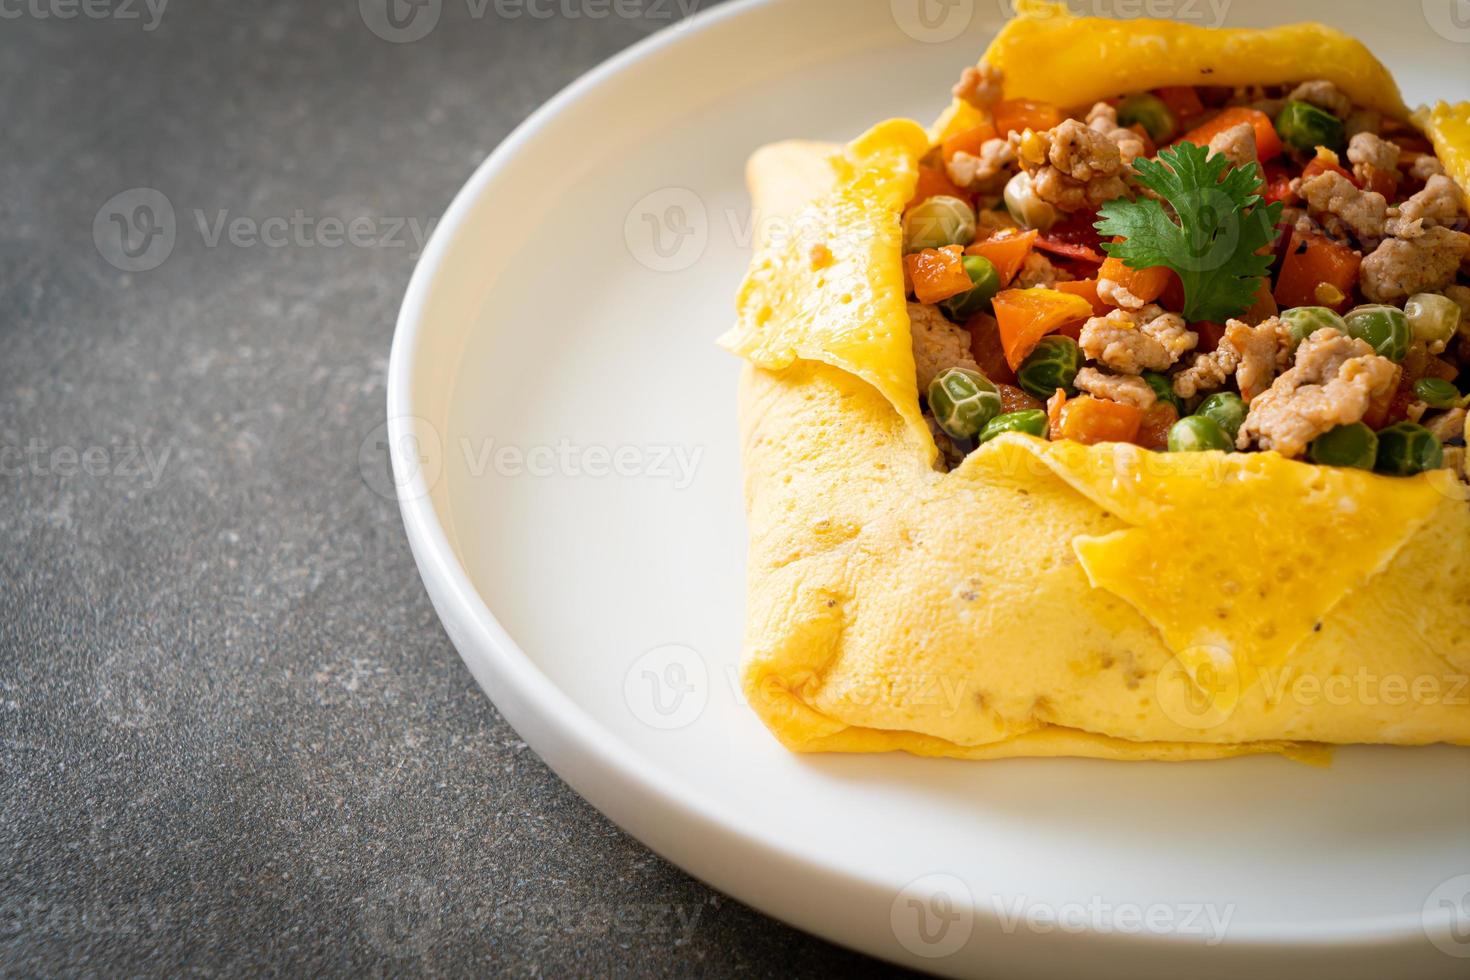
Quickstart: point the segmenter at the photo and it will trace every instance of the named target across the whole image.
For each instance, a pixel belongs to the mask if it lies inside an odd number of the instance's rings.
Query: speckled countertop
[[[680,4],[634,5],[641,17],[501,16],[501,6],[425,0],[442,13],[433,31],[411,43],[389,43],[379,1],[28,0],[0,25],[6,153],[0,156],[0,292],[0,800],[0,974],[481,973],[621,975],[874,973],[882,966],[792,931],[705,888],[628,838],[562,784],[504,723],[459,662],[420,585],[394,504],[371,490],[358,453],[384,415],[384,373],[394,317],[424,233],[477,163],[529,112],[584,70],[663,25]]]

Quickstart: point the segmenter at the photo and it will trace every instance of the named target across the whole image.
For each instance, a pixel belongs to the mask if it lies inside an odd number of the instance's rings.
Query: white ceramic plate
[[[972,62],[1003,18],[997,2],[795,0],[723,6],[635,47],[582,79],[533,116],[481,167],[447,212],[411,283],[395,335],[389,383],[389,428],[410,544],[447,630],[476,678],[528,743],[581,794],[654,849],[719,889],[802,928],[876,955],[943,973],[1048,977],[1083,968],[1093,976],[1466,975],[1470,945],[1450,927],[1470,924],[1470,897],[1469,750],[1353,749],[1325,770],[1267,758],[1196,764],[1117,764],[1068,760],[960,763],[904,757],[796,757],[782,750],[741,703],[734,677],[742,629],[744,536],[735,416],[736,361],[712,344],[727,324],[752,237],[742,163],[758,144],[794,136],[842,140],[889,114],[933,118],[960,66]],[[1437,94],[1470,97],[1470,35],[1426,2],[1389,15],[1389,7],[1292,4],[1292,18],[1319,17],[1365,37],[1399,73],[1411,102]],[[1281,4],[1233,0],[1227,26],[1272,24]],[[1212,23],[1217,7],[1201,0],[1150,0],[1149,8]]]

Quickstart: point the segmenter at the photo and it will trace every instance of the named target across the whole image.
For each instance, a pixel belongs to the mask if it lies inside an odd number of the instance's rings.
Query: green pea
[[[902,221],[905,254],[952,245],[967,245],[974,241],[977,229],[975,212],[967,202],[953,196],[937,195],[929,198],[909,209]]]
[[[1410,297],[1405,304],[1404,311],[1415,338],[1429,343],[1440,342],[1447,343],[1455,335],[1463,315],[1457,303],[1443,295],[1432,293],[1418,293]]]
[[[1050,398],[1058,388],[1064,389],[1070,397],[1076,394],[1073,382],[1082,365],[1082,355],[1077,343],[1070,338],[1056,335],[1048,335],[1043,338],[1023,361],[1017,373],[1018,385],[1032,395],[1044,399]]]
[[[1220,392],[1208,396],[1197,408],[1195,414],[1210,419],[1216,423],[1233,443],[1247,415],[1247,406],[1240,396],[1232,392]]]
[[[1292,341],[1293,349],[1318,330],[1326,328],[1336,329],[1346,335],[1347,331],[1346,324],[1341,316],[1329,308],[1320,306],[1304,306],[1289,309],[1279,314],[1279,318],[1288,328]]]
[[[1396,362],[1401,362],[1407,354],[1414,336],[1404,312],[1394,307],[1385,305],[1363,305],[1350,310],[1344,318],[1349,335],[1368,342],[1377,353]]]
[[[1013,176],[1004,187],[1003,198],[1007,209],[1012,218],[1023,227],[1043,231],[1050,229],[1060,218],[1055,207],[1036,194],[1030,175],[1023,171]]]
[[[1375,465],[1378,449],[1378,437],[1370,427],[1360,422],[1335,427],[1312,441],[1308,449],[1308,455],[1311,460],[1322,465],[1370,469]]]
[[[1211,418],[1200,415],[1192,415],[1179,420],[1171,427],[1166,438],[1169,452],[1192,452],[1216,450],[1229,451],[1233,448],[1233,442],[1220,425]]]
[[[1000,412],[1001,398],[998,388],[981,373],[966,368],[952,367],[940,373],[930,384],[927,392],[929,405],[941,429],[952,438],[960,440],[972,440],[978,436],[988,422]]]
[[[1006,432],[1022,432],[1035,436],[1045,438],[1048,432],[1048,419],[1045,411],[1038,409],[1024,409],[999,415],[989,421],[981,431],[977,443],[983,444]]]
[[[1171,380],[1164,374],[1152,371],[1144,371],[1142,377],[1148,384],[1155,394],[1158,400],[1173,405],[1180,415],[1185,414],[1180,410],[1181,406],[1180,400],[1174,392]]]
[[[1320,145],[1339,152],[1345,145],[1344,124],[1338,117],[1304,101],[1293,100],[1285,103],[1275,119],[1275,128],[1283,141],[1296,149],[1309,152]]]
[[[1451,382],[1438,378],[1421,378],[1414,383],[1413,390],[1415,397],[1432,408],[1443,409],[1454,407],[1461,397],[1457,388]]]
[[[1151,94],[1144,93],[1127,97],[1120,102],[1117,108],[1117,116],[1120,125],[1126,127],[1136,124],[1141,124],[1155,144],[1162,145],[1174,134],[1176,124],[1172,114],[1162,100]]]
[[[991,261],[981,256],[967,256],[963,257],[962,264],[973,285],[969,291],[941,301],[938,305],[949,318],[960,323],[988,307],[991,300],[1001,287],[1000,276]]]
[[[1439,468],[1443,465],[1443,449],[1438,439],[1425,427],[1415,423],[1403,421],[1379,430],[1375,470],[1388,475],[1407,476]]]

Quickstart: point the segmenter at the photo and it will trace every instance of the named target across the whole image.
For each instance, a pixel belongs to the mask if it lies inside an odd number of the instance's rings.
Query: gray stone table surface
[[[424,233],[476,165],[528,113],[583,71],[664,25],[679,3],[623,5],[640,16],[573,17],[585,4],[476,4],[445,0],[437,27],[415,43],[389,43],[367,27],[374,0],[28,0],[6,4],[0,30],[5,152],[0,159],[0,800],[0,975],[464,974],[679,975],[874,973],[883,966],[791,930],[713,892],[647,851],[568,790],[505,724],[459,662],[419,583],[394,504],[373,492],[359,471],[359,450],[384,415],[384,376],[394,317]]]

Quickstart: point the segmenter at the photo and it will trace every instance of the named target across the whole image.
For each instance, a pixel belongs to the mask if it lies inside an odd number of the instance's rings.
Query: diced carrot
[[[1153,94],[1163,101],[1175,118],[1182,124],[1202,114],[1205,108],[1194,86],[1166,86],[1154,90]]]
[[[1068,400],[1064,389],[1058,388],[1047,401],[1046,406],[1048,417],[1048,434],[1050,439],[1054,440],[1062,438],[1062,421],[1063,411]]]
[[[1144,412],[1135,406],[1084,395],[1066,400],[1064,393],[1060,393],[1064,399],[1057,409],[1052,438],[1070,439],[1088,445],[1106,442],[1136,442],[1142,424]],[[1051,405],[1049,401],[1048,406],[1050,418]]]
[[[1377,430],[1391,423],[1391,419],[1400,390],[1398,379],[1402,379],[1402,369],[1395,364],[1396,382],[1384,390],[1383,394],[1370,397],[1369,405],[1362,420],[1370,427]],[[1407,401],[1400,406],[1400,413],[1406,415]]]
[[[1098,274],[1099,279],[1106,278],[1122,286],[1145,303],[1154,301],[1160,297],[1174,274],[1171,269],[1162,266],[1142,269],[1134,269],[1124,264],[1122,260],[1109,255],[1101,264]]]
[[[1039,233],[1035,230],[1020,231],[1013,229],[1005,229],[980,242],[973,243],[965,249],[966,254],[983,256],[994,265],[1003,283],[1008,284],[1018,271],[1032,250]]]
[[[968,193],[953,183],[943,169],[920,164],[915,194],[909,203],[910,207],[931,197],[943,195],[956,197],[968,201]]]
[[[927,249],[903,257],[916,297],[920,303],[935,303],[971,289],[973,284],[962,264],[962,248],[958,245],[952,245],[937,249]]]
[[[1042,337],[1068,324],[1084,320],[1092,316],[1092,306],[1085,298],[1050,289],[1035,288],[1031,289],[1009,289],[997,293],[992,302],[1006,361],[1013,370],[1017,369]]]
[[[1021,132],[1028,128],[1040,132],[1051,129],[1061,123],[1062,115],[1059,109],[1051,103],[1020,99],[999,101],[993,108],[993,119],[997,135],[1005,136],[1012,132]]]
[[[1159,401],[1144,411],[1135,441],[1139,446],[1156,451],[1163,451],[1167,449],[1167,438],[1169,430],[1179,420],[1178,412],[1174,405],[1165,401]]]
[[[989,313],[981,312],[971,317],[965,325],[970,335],[971,355],[985,376],[998,385],[1013,384],[1016,380],[1015,374],[1006,360],[997,322]]]
[[[984,123],[978,126],[955,134],[943,140],[941,144],[941,153],[944,160],[948,161],[958,152],[964,152],[974,156],[979,156],[981,147],[986,141],[996,138],[997,134],[995,124],[987,118]]]
[[[1351,304],[1362,256],[1349,247],[1319,234],[1294,231],[1276,282],[1274,298],[1279,305],[1286,308],[1309,305],[1329,306],[1341,312]],[[1342,297],[1334,302],[1334,296]]]
[[[1431,357],[1424,376],[1450,381],[1454,380],[1460,374],[1460,369],[1453,364],[1439,357]]]
[[[1105,316],[1112,308],[1098,297],[1097,290],[1098,279],[1094,278],[1059,282],[1053,287],[1058,291],[1083,297],[1092,305],[1094,316]]]
[[[1206,147],[1212,137],[1242,123],[1250,124],[1254,129],[1257,148],[1257,158],[1262,164],[1282,153],[1283,145],[1269,116],[1258,110],[1245,107],[1231,107],[1225,109],[1210,119],[1186,133],[1180,140]]]
[[[1318,156],[1309,161],[1302,171],[1302,180],[1327,172],[1335,172],[1351,182],[1356,186],[1358,182],[1353,173],[1342,167],[1339,163],[1335,163],[1328,159]]]
[[[1008,383],[997,383],[1001,401],[1001,413],[1008,413],[1028,409],[1038,409],[1042,407],[1042,402],[1020,388]]]
[[[1256,324],[1278,314],[1279,307],[1272,293],[1269,277],[1261,277],[1253,304],[1243,313],[1243,318],[1247,323]]]

